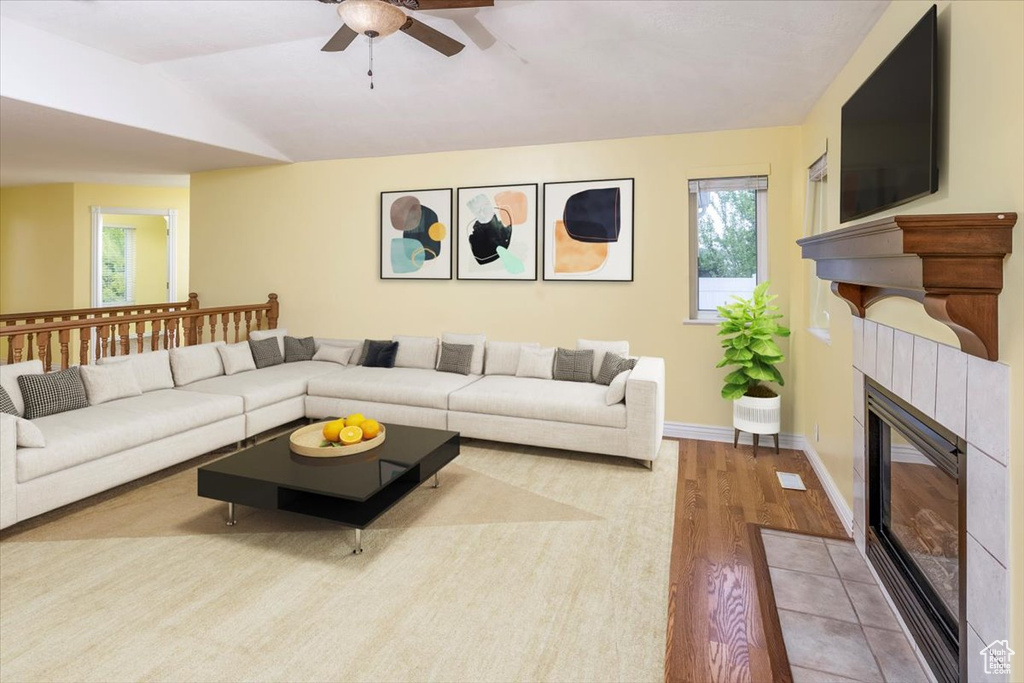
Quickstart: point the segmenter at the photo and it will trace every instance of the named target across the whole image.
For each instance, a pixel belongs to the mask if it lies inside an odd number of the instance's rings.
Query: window
[[[824,231],[827,218],[827,154],[824,154],[812,164],[808,170],[808,180],[805,213],[805,236],[817,235]],[[828,282],[817,278],[813,262],[809,264],[809,285],[808,289],[809,311],[809,329],[812,333],[825,341],[829,341],[829,308],[830,292]]]
[[[102,252],[101,275],[102,279],[101,306],[131,305],[135,303],[135,283],[136,277],[135,260],[135,229],[130,227],[105,226],[102,235]]]
[[[767,176],[691,180],[689,184],[691,239],[691,318],[717,318],[717,307],[729,302],[732,296],[749,297],[758,283],[767,278],[766,215]]]

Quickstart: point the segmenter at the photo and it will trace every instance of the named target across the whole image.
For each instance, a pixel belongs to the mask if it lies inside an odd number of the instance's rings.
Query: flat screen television
[[[933,6],[841,108],[840,221],[844,222],[876,213],[937,191],[938,173],[936,154],[937,121],[937,8]]]

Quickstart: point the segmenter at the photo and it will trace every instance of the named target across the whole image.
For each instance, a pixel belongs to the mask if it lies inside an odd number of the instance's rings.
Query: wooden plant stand
[[[761,435],[757,433],[752,433],[753,441],[753,455],[756,459],[759,445],[759,438]],[[775,454],[779,454],[779,434],[777,433],[771,435],[774,439]],[[738,440],[741,430],[737,428],[734,428],[734,449],[738,447]]]

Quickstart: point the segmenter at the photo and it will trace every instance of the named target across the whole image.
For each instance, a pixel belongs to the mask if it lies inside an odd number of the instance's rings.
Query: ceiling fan
[[[360,33],[369,36],[372,56],[372,39],[385,37],[397,31],[401,31],[437,51],[450,57],[460,52],[465,45],[406,14],[403,10],[432,10],[492,7],[495,0],[318,0],[326,4],[337,4],[339,14],[345,23],[320,50],[326,52],[344,51]]]

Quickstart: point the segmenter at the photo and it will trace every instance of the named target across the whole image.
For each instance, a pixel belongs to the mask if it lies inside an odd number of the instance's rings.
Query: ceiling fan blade
[[[463,50],[465,45],[453,39],[431,27],[413,18],[409,17],[400,30],[428,46],[449,57],[453,56]]]
[[[342,26],[321,49],[321,51],[328,52],[336,52],[345,50],[358,35],[357,33],[346,25]]]
[[[494,4],[494,0],[398,0],[398,4],[416,10],[462,9],[467,8],[492,7]]]

